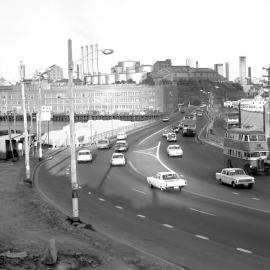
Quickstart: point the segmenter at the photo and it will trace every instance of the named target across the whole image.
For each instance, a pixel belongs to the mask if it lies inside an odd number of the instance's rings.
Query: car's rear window
[[[123,158],[125,156],[121,155],[113,155],[113,158]]]
[[[90,151],[82,151],[84,152],[79,152],[78,155],[90,155]]]
[[[106,140],[99,140],[98,143],[101,144],[107,144],[109,142]]]

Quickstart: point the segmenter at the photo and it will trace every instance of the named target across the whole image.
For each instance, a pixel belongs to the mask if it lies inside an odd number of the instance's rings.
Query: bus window
[[[258,141],[266,141],[265,135],[258,135]]]
[[[257,141],[257,135],[250,135],[250,141]]]
[[[248,141],[248,135],[245,135],[244,140],[247,141]]]

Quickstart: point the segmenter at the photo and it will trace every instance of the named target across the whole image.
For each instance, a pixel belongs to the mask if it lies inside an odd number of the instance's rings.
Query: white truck
[[[176,173],[172,172],[158,172],[153,176],[147,177],[147,181],[149,185],[151,188],[155,187],[161,190],[161,191],[166,190],[177,190],[181,191],[182,187],[186,186],[186,180],[179,177]]]

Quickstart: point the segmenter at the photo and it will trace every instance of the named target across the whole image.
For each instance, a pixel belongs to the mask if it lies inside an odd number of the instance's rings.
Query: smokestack
[[[82,60],[82,81],[84,78],[84,49],[82,45],[81,48],[81,52],[82,56],[81,54]]]
[[[196,61],[196,69],[198,69],[198,61]]]
[[[89,71],[89,56],[88,49],[88,45],[86,45],[85,48],[86,54],[87,68],[87,74],[88,76],[90,72]]]
[[[77,80],[79,80],[79,64],[77,64]]]
[[[90,46],[91,54],[92,68],[92,74],[95,74],[94,63],[94,51],[92,43]]]
[[[96,58],[96,64],[97,70],[97,74],[99,74],[99,65],[98,52],[98,44],[95,44]]]
[[[225,72],[226,80],[229,81],[229,64],[227,61],[225,64]]]
[[[250,85],[251,83],[251,75],[252,77],[251,72],[251,67],[248,67],[248,75]]]

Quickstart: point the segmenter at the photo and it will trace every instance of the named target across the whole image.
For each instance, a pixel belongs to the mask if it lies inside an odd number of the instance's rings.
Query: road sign
[[[41,106],[41,121],[50,121],[52,116],[51,114],[52,106]]]

